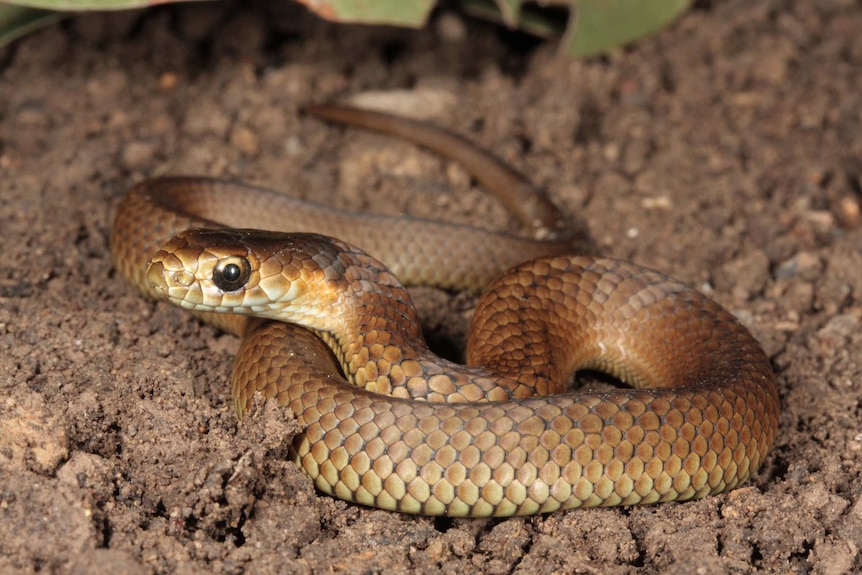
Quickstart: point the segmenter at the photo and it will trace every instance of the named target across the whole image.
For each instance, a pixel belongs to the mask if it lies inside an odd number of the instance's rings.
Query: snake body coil
[[[383,226],[370,219],[370,244],[359,231],[347,243],[317,235],[192,228],[224,226],[314,229],[343,237],[369,220],[303,204],[257,189],[203,179],[153,179],[130,190],[119,207],[111,246],[118,269],[143,291],[193,310],[244,338],[233,375],[233,396],[241,416],[257,391],[290,407],[305,431],[294,440],[295,459],[322,491],[363,504],[410,513],[458,516],[503,516],[531,514],[581,506],[622,505],[701,497],[729,489],[745,481],[760,465],[774,441],[778,419],[778,398],[771,366],[757,342],[729,313],[701,294],[657,272],[616,260],[559,254],[562,246],[453,226],[442,232],[443,246],[424,235],[441,233],[429,222]],[[501,269],[529,259],[492,283],[480,301],[472,324],[467,367],[438,358],[428,350],[407,292],[386,266],[350,244],[358,243],[408,278],[449,286],[476,287]],[[613,374],[634,387],[603,393],[573,393],[565,390],[573,371],[593,368]],[[446,268],[468,260],[448,279]],[[286,214],[275,214],[283,201],[291,206]],[[246,315],[281,321],[248,321]],[[145,262],[166,241],[148,268]],[[469,259],[458,250],[474,250]]]

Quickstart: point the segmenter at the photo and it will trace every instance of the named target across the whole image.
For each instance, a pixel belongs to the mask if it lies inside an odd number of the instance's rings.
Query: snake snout
[[[148,283],[160,294],[166,294],[172,288],[188,288],[195,280],[194,275],[183,269],[173,270],[167,269],[162,261],[152,261],[148,267],[147,276]]]
[[[167,291],[168,287],[167,283],[165,280],[165,272],[164,265],[160,262],[150,262],[147,272],[147,280],[151,287],[160,293]]]

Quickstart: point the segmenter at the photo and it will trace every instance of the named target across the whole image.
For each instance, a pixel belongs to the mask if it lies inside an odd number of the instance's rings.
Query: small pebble
[[[464,21],[453,12],[444,12],[437,21],[437,31],[441,38],[450,43],[459,43],[464,41],[467,36],[467,29]]]
[[[177,74],[172,72],[167,72],[162,74],[159,78],[159,88],[163,91],[168,91],[172,90],[177,87],[179,82],[179,78]]]
[[[858,200],[851,196],[844,196],[839,203],[838,218],[841,225],[845,228],[851,230],[858,228],[860,223],[860,205]]]
[[[152,143],[140,141],[135,141],[128,144],[123,148],[120,159],[123,167],[130,171],[139,170],[144,168],[152,163],[154,159],[156,151],[156,147]]]
[[[650,210],[654,209],[663,210],[668,210],[673,207],[673,203],[669,196],[665,195],[659,195],[661,196],[656,196],[644,198],[641,202],[641,206],[645,209]]]
[[[800,275],[807,279],[814,279],[820,272],[822,265],[819,257],[810,252],[800,252],[781,263],[776,268],[774,274],[776,279],[786,279]]]
[[[230,145],[248,156],[254,156],[258,154],[259,150],[259,141],[254,132],[247,128],[243,127],[236,127],[231,131],[230,140]]]

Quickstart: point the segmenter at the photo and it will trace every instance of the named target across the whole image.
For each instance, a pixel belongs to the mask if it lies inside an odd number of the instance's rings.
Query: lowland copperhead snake
[[[772,368],[757,341],[728,312],[701,294],[660,273],[621,261],[568,254],[565,241],[527,239],[451,224],[341,212],[255,187],[202,178],[157,178],[133,186],[119,206],[113,230],[112,251],[117,268],[143,293],[192,309],[225,330],[244,337],[234,370],[233,397],[241,417],[257,391],[289,407],[305,431],[293,441],[294,458],[321,491],[362,504],[410,513],[457,516],[505,516],[531,514],[581,506],[624,505],[701,497],[729,489],[747,480],[763,461],[777,434],[779,404]],[[518,175],[456,136],[389,116],[347,108],[323,106],[311,110],[318,116],[391,132],[461,159],[478,179],[504,196],[521,219],[552,237],[559,214]],[[398,280],[478,290],[503,271],[518,265],[489,285],[474,314],[466,367],[436,357],[426,346],[409,296]],[[632,386],[601,394],[565,391],[573,371],[592,368],[610,373]],[[292,233],[260,233],[226,228],[258,228]],[[223,312],[253,313],[271,322]],[[342,242],[307,232],[337,236]]]

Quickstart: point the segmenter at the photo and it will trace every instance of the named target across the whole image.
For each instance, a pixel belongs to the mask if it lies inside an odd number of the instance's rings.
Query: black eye
[[[214,269],[212,278],[215,285],[223,291],[228,292],[235,291],[245,286],[251,274],[251,267],[247,259],[239,257],[231,257],[224,259],[218,263]]]

